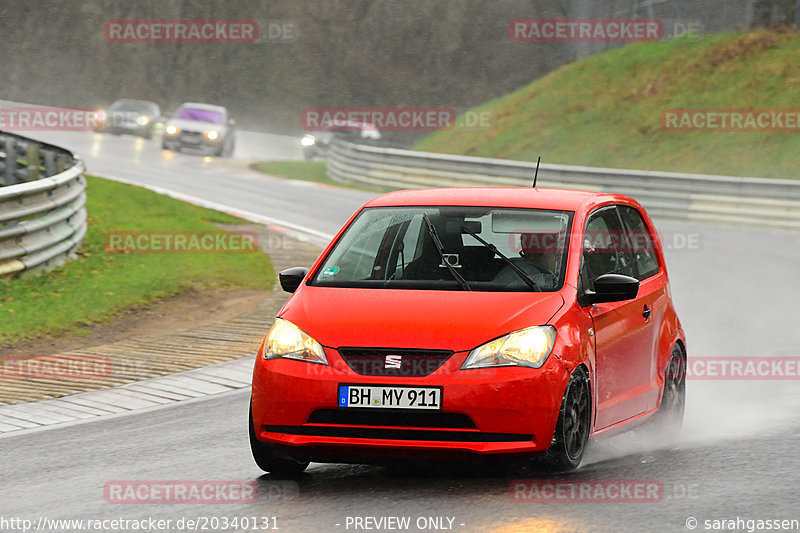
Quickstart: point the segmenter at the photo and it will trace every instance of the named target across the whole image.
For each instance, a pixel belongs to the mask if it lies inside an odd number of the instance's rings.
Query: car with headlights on
[[[221,106],[190,102],[181,104],[165,123],[162,141],[162,148],[175,151],[184,151],[202,154],[231,157],[235,147],[235,121],[230,117],[227,109]]]
[[[155,126],[161,119],[161,111],[159,106],[152,101],[129,99],[121,99],[115,101],[108,107],[97,112],[96,117],[98,125],[97,131],[115,134],[126,134],[137,135],[148,139],[152,137]]]
[[[347,141],[365,143],[374,143],[381,140],[382,136],[375,126],[369,123],[353,121],[346,121],[344,122],[338,122],[323,130],[312,131],[308,132],[302,137],[300,141],[305,159],[312,160],[318,157],[322,158],[327,157],[331,141],[335,138],[340,138]]]
[[[676,432],[684,415],[686,339],[672,301],[662,247],[649,216],[638,202],[624,195],[570,190],[509,188],[461,188],[394,192],[374,198],[356,212],[310,268],[297,267],[280,272],[280,285],[291,294],[257,352],[253,374],[249,429],[253,458],[263,470],[286,476],[297,475],[311,462],[375,463],[403,459],[511,458],[527,462],[530,457],[562,471],[579,466],[589,439],[646,424],[667,436]]]

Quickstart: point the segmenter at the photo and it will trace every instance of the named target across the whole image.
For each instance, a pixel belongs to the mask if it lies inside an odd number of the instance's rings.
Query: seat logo
[[[385,358],[385,369],[400,369],[402,362],[402,356],[398,355],[387,355]]]

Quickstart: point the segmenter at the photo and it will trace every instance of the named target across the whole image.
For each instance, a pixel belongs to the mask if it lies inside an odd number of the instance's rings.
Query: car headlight
[[[277,318],[265,340],[263,352],[265,360],[285,358],[320,364],[329,365],[322,346],[315,340],[289,321]]]
[[[106,112],[102,110],[98,110],[100,111],[97,111],[95,116],[97,121],[98,121],[102,122],[106,120],[107,116]]]
[[[461,369],[468,369],[504,366],[524,366],[534,368],[539,368],[544,364],[552,350],[556,339],[556,329],[552,326],[536,326],[514,332],[485,344],[471,351]]]
[[[171,124],[167,126],[166,125],[165,132],[170,135],[174,135],[178,133],[180,129],[176,126]]]
[[[150,120],[149,117],[145,116],[140,116],[136,118],[136,123],[141,126],[144,126],[148,124]]]
[[[305,135],[305,136],[301,138],[301,144],[304,146],[311,146],[315,144],[316,143],[316,139],[314,136],[310,135]]]
[[[215,140],[219,137],[219,133],[215,130],[210,130],[205,133],[206,137],[210,140]]]

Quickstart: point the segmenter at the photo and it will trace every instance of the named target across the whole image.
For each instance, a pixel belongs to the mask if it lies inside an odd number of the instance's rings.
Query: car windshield
[[[562,286],[566,267],[566,256],[573,212],[564,211],[486,207],[384,207],[364,209],[341,237],[316,273],[310,284],[327,287],[351,287],[385,289],[463,290],[453,271],[459,274],[472,291],[556,291]],[[508,258],[519,270],[515,268],[470,233],[474,233]],[[440,254],[425,218],[430,221],[442,245]]]
[[[178,110],[175,118],[200,121],[215,123],[219,124],[223,123],[223,117],[221,112],[206,109],[202,109],[187,107],[183,107]]]

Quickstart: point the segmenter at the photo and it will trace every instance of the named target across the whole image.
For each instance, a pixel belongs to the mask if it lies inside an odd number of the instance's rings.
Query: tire
[[[653,430],[666,437],[675,436],[682,425],[685,410],[686,384],[686,357],[680,345],[676,344],[673,348],[665,371],[664,388],[660,406],[653,419]]]
[[[579,367],[572,375],[567,385],[560,409],[555,432],[550,448],[544,458],[546,467],[553,470],[562,471],[570,471],[576,469],[580,463],[585,452],[590,430],[591,414],[591,397],[588,377],[583,369]]]
[[[254,426],[251,405],[249,417],[249,433],[251,450],[255,462],[259,468],[280,478],[294,478],[300,475],[308,466],[310,462],[298,462],[293,460],[281,458],[276,456],[271,448],[257,440]]]

